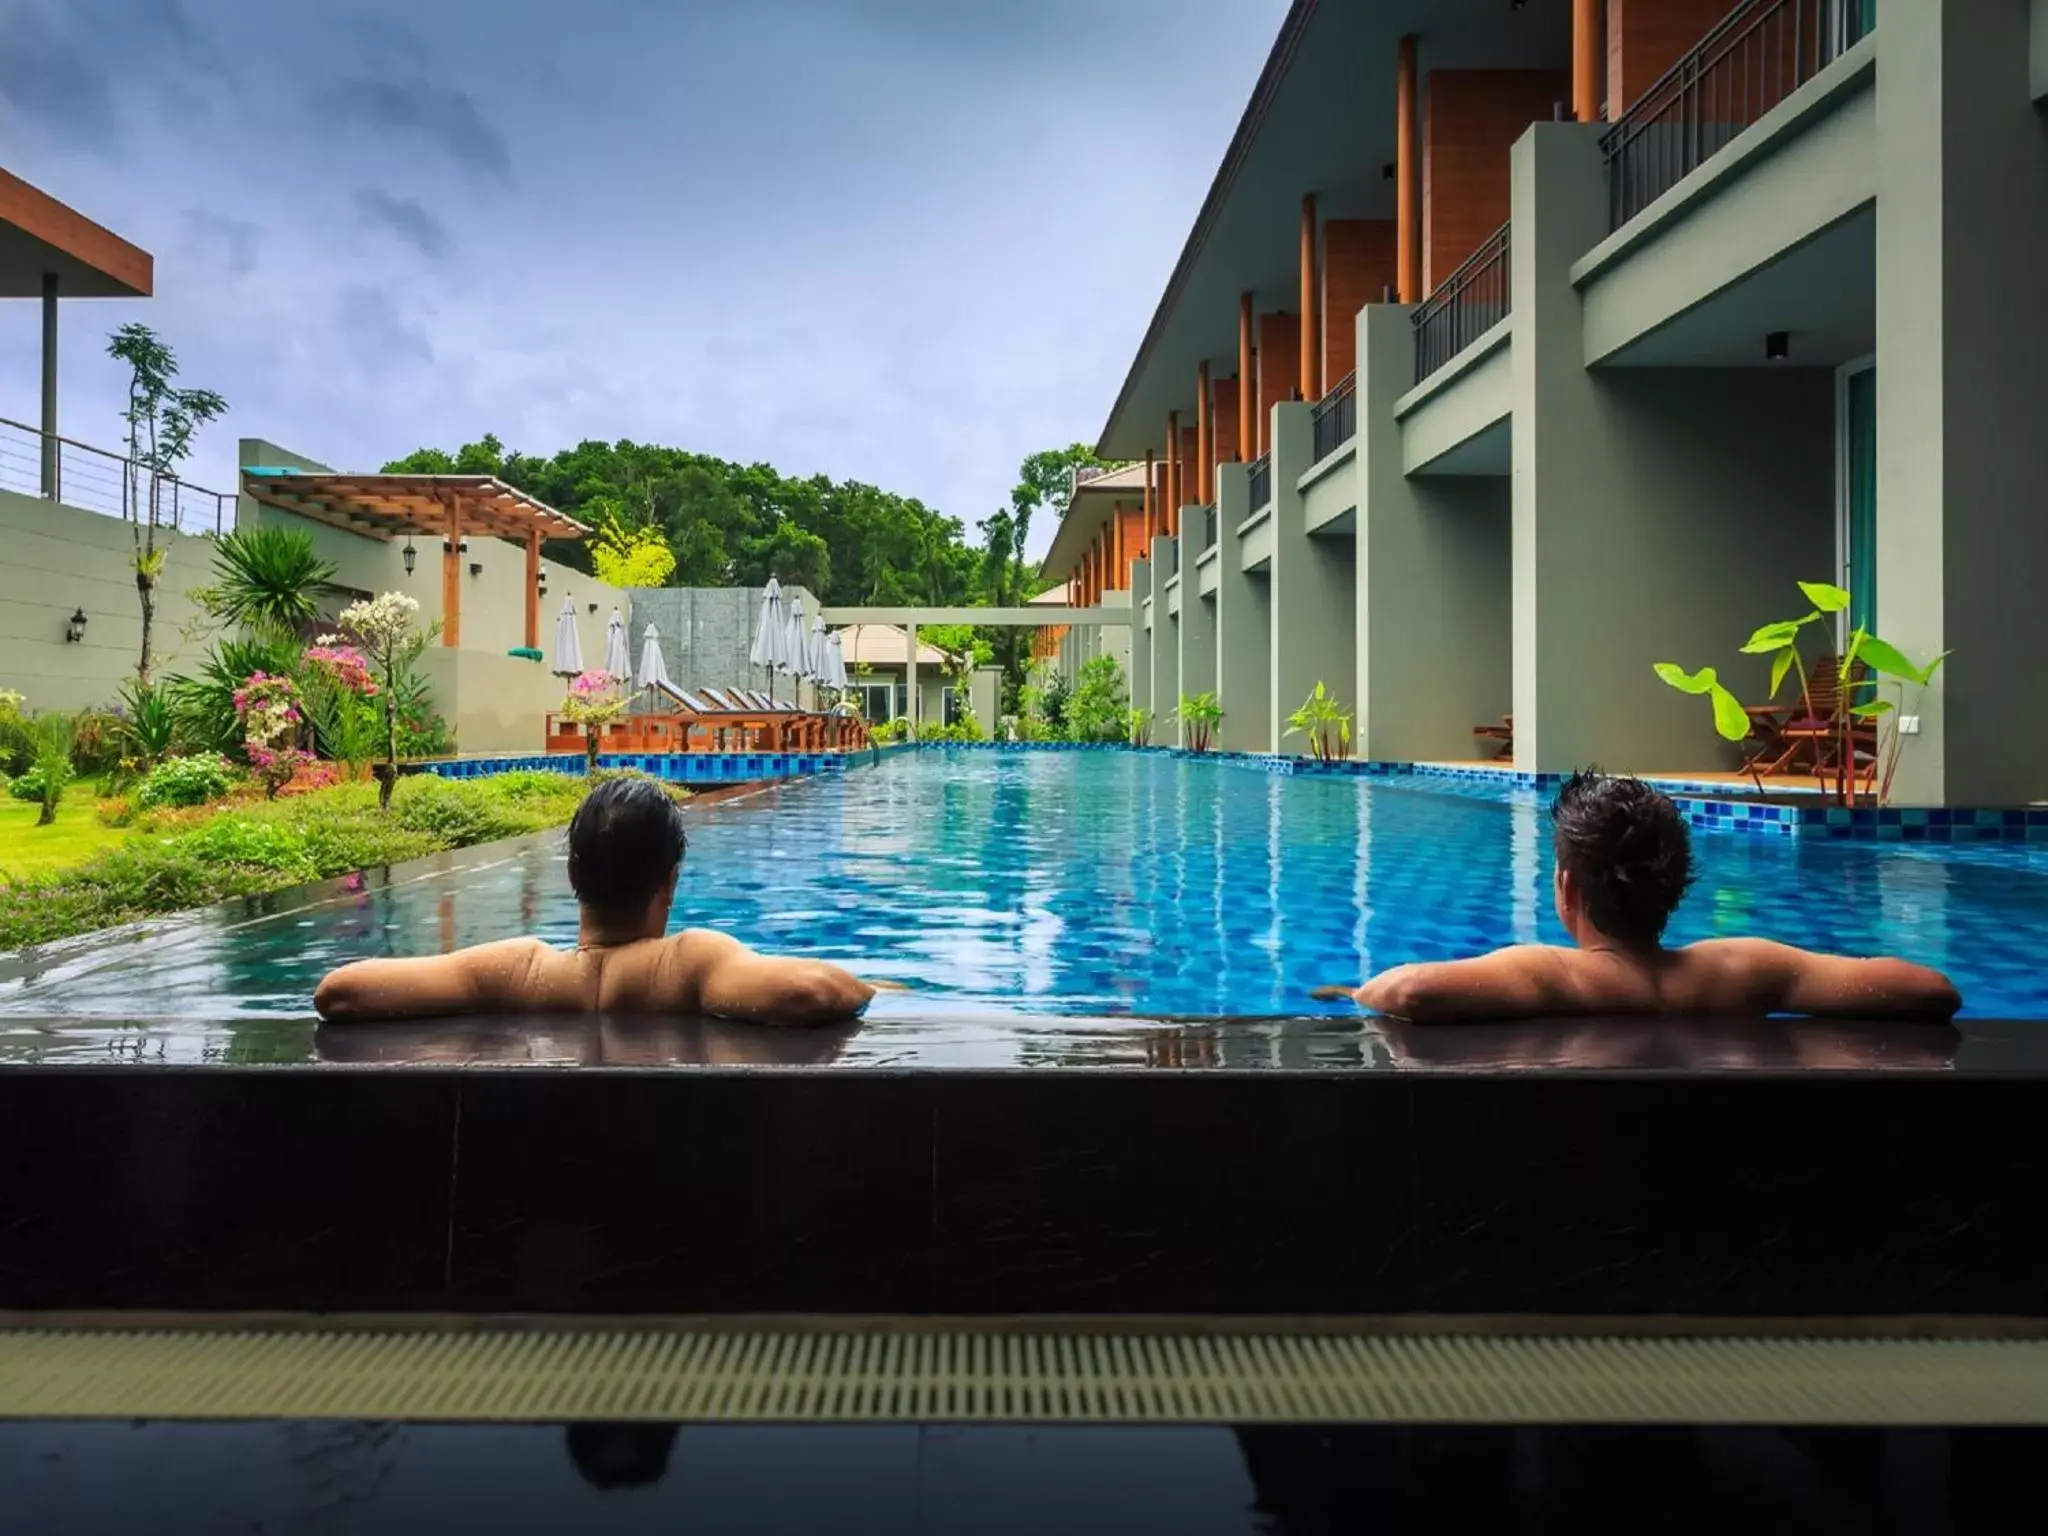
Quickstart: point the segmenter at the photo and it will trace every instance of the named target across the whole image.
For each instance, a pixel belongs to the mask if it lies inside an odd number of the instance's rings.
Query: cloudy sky
[[[68,305],[63,320],[61,426],[68,436],[114,444],[123,375],[102,353],[108,330],[139,317],[177,347],[186,382],[219,388],[233,411],[199,443],[189,478],[227,488],[238,435],[262,436],[343,468],[370,468],[422,444],[452,447],[489,431],[530,452],[623,436],[879,484],[973,522],[1003,502],[1024,453],[1097,434],[1286,7],[1279,0],[351,0],[0,0],[0,164],[154,253],[156,298]],[[0,416],[35,420],[38,306],[0,304]]]

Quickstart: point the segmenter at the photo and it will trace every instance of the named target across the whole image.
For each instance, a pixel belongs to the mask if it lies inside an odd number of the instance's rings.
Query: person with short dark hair
[[[1577,947],[1521,945],[1468,960],[1400,965],[1355,988],[1320,988],[1318,996],[1349,995],[1368,1009],[1421,1023],[1586,1015],[1766,1015],[1775,1013],[1878,1019],[1948,1020],[1961,1004],[1959,994],[1946,975],[1893,957],[1864,959],[1819,954],[1759,938],[1711,939],[1671,950],[1661,943],[1668,921],[1694,879],[1688,828],[1673,801],[1639,779],[1582,772],[1565,782],[1552,807],[1555,909]]]
[[[578,946],[566,954],[533,937],[506,939],[431,957],[358,961],[333,971],[317,986],[314,1007],[327,1022],[360,1022],[492,1013],[642,1013],[693,1014],[781,1023],[820,1024],[854,1019],[865,1009],[876,988],[836,966],[818,961],[760,956],[728,935],[704,929],[665,935],[687,839],[680,807],[659,783],[629,776],[601,783],[584,798],[568,829],[568,878],[581,906]]]

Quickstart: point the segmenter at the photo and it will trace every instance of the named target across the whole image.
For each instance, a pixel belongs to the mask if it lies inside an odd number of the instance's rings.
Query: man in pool
[[[364,960],[338,968],[320,982],[314,998],[317,1013],[332,1024],[493,1013],[649,1013],[697,1015],[786,1024],[828,1024],[858,1017],[876,989],[836,966],[816,961],[761,956],[727,935],[703,929],[664,936],[686,844],[680,807],[656,782],[623,777],[596,786],[579,806],[568,831],[568,878],[582,908],[577,948],[565,953],[533,937],[509,939],[424,958]]]
[[[1349,996],[1373,1011],[1423,1023],[1588,1015],[1797,1015],[1946,1021],[1961,1005],[1957,990],[1944,974],[1900,959],[1827,956],[1758,938],[1712,939],[1670,950],[1660,942],[1668,921],[1694,878],[1688,831],[1673,801],[1639,780],[1587,772],[1569,778],[1553,805],[1556,911],[1577,947],[1521,945],[1468,960],[1400,965],[1356,987],[1319,988],[1319,997]]]

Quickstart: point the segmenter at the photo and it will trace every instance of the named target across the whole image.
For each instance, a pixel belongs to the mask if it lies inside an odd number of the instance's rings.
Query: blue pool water
[[[1309,1001],[1309,989],[1408,960],[1454,957],[1517,941],[1564,941],[1551,908],[1547,800],[1531,790],[1440,782],[1275,776],[1244,767],[1136,753],[999,753],[961,750],[906,753],[879,764],[692,808],[691,849],[672,924],[721,927],[766,950],[810,952],[914,987],[915,996],[878,1000],[877,1022],[950,1007],[1095,1018],[1298,1014],[1336,1011]],[[576,926],[556,839],[542,838],[309,908],[233,910],[162,931],[143,943],[91,941],[0,972],[0,1013],[179,1020],[305,1018],[313,983],[330,965],[365,955],[424,953],[526,930],[567,945]],[[1675,923],[1674,939],[1755,932],[1852,953],[1897,951],[1948,969],[1977,1017],[2048,1017],[2048,848],[2023,845],[1873,845],[1715,834],[1694,839],[1702,876]]]

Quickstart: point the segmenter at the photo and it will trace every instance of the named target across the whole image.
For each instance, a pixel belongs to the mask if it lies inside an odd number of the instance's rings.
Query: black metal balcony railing
[[[1431,376],[1510,313],[1510,225],[1504,224],[1437,287],[1413,315],[1417,384]]]
[[[1338,382],[1315,407],[1313,414],[1313,459],[1319,462],[1352,439],[1356,433],[1355,371]]]
[[[1249,472],[1249,495],[1250,509],[1254,514],[1267,506],[1272,501],[1271,456],[1269,452],[1253,461]]]
[[[1757,121],[1873,28],[1874,0],[1744,0],[1628,109],[1602,139],[1608,181],[1610,228],[1621,227]]]
[[[1218,523],[1216,507],[1212,504],[1203,508],[1204,526],[1204,533],[1201,551],[1206,553],[1216,547],[1218,536]]]
[[[221,533],[233,525],[235,496],[203,489],[168,475],[158,475],[120,455],[0,417],[0,488],[31,496],[42,496],[75,508],[188,533]],[[52,458],[52,484],[44,485],[43,464],[46,448]]]

